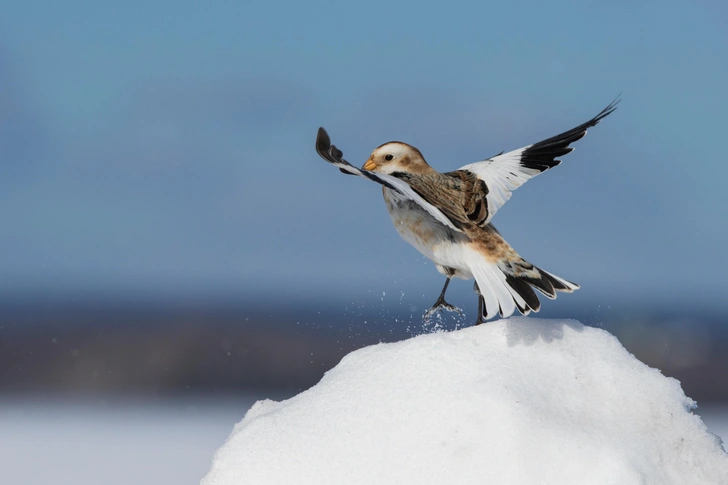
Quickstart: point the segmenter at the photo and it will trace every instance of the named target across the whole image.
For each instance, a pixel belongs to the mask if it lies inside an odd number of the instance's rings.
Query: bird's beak
[[[375,162],[371,159],[373,158],[369,158],[363,166],[362,168],[365,170],[370,171],[371,171],[378,167],[377,166]]]

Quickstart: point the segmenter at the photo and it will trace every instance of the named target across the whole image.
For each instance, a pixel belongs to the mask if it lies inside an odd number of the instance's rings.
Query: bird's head
[[[391,174],[396,172],[419,173],[425,173],[433,170],[427,163],[421,153],[418,149],[405,143],[399,142],[388,142],[376,148],[362,167],[365,170],[387,174]]]

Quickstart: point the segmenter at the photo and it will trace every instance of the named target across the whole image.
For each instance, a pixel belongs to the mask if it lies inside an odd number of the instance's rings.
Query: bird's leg
[[[450,304],[445,301],[445,294],[449,284],[451,277],[447,277],[446,281],[442,290],[442,291],[437,300],[434,304],[424,315],[424,319],[426,322],[430,320],[434,314],[443,309],[461,314],[462,314],[462,310],[454,305]]]
[[[474,285],[474,289],[478,296],[478,308],[477,317],[476,321],[474,325],[479,325],[485,323],[484,314],[486,313],[485,302],[476,282]]]
[[[485,323],[484,315],[485,311],[485,308],[484,299],[482,295],[478,295],[478,315],[476,321],[473,325],[479,325]]]

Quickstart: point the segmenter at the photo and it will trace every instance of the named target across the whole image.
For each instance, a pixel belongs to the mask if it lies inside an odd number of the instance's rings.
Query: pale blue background
[[[443,281],[432,266],[398,237],[390,223],[377,185],[338,173],[312,150],[317,127],[323,124],[351,162],[361,166],[374,146],[395,138],[418,146],[432,165],[443,171],[545,138],[589,119],[622,91],[621,107],[581,141],[561,166],[522,187],[496,217],[495,224],[521,254],[538,265],[584,286],[573,298],[594,305],[631,301],[717,309],[725,298],[728,264],[726,122],[728,107],[728,9],[724,2],[550,2],[541,6],[514,2],[301,2],[86,1],[32,2],[9,0],[0,9],[0,290],[3,296],[26,295],[243,299],[271,295],[328,302],[402,290],[397,299],[434,300]],[[452,291],[471,299],[470,286],[460,283]]]

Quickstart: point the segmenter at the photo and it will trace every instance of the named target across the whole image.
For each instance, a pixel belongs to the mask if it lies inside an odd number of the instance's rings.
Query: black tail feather
[[[542,278],[547,278],[553,286],[556,291],[564,291],[569,292],[574,291],[567,286],[562,282],[558,280],[548,273],[544,271],[541,271]]]
[[[550,299],[555,299],[556,295],[554,287],[550,280],[544,278],[543,273],[539,273],[543,276],[536,278],[524,277],[519,278],[524,281],[543,294]]]
[[[541,306],[539,299],[534,289],[540,292],[550,299],[556,298],[556,292],[572,292],[580,287],[575,284],[533,266],[534,269],[538,271],[540,277],[514,276],[509,274],[505,274],[506,282],[508,286],[524,300],[525,306],[520,305],[516,298],[513,298],[520,313],[527,316],[531,311],[538,312]]]
[[[522,297],[526,304],[526,308],[522,309],[518,304],[519,311],[523,314],[526,314],[526,311],[531,310],[537,313],[540,309],[540,302],[537,295],[528,283],[522,279],[520,279],[510,275],[506,275],[506,281],[511,288]]]

